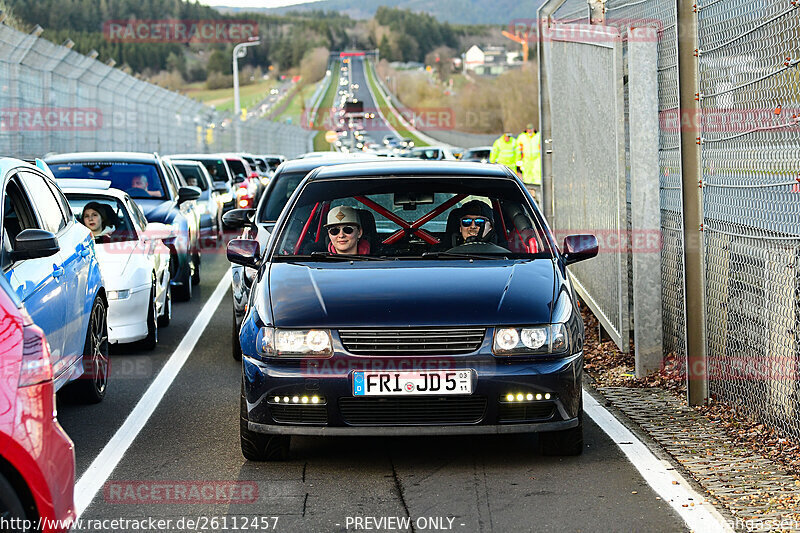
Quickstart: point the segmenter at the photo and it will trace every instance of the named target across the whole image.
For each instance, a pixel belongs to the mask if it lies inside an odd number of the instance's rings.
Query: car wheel
[[[578,417],[579,422],[577,427],[555,432],[544,432],[539,434],[539,444],[542,455],[553,456],[574,456],[581,455],[584,447],[582,418],[584,411],[580,410]]]
[[[246,460],[263,462],[264,461],[278,461],[287,459],[289,454],[290,444],[290,436],[286,435],[270,435],[254,432],[249,430],[244,392],[244,385],[242,382],[242,390],[240,398],[240,440],[242,453]]]
[[[200,266],[201,260],[199,252],[195,252],[192,254],[192,258],[194,269],[191,279],[191,283],[194,285],[200,284]]]
[[[93,304],[86,336],[83,359],[84,375],[73,383],[71,388],[76,398],[86,403],[98,403],[102,401],[106,393],[109,373],[109,348],[107,326],[107,312],[102,300],[98,296]]]
[[[241,348],[239,337],[239,328],[237,325],[235,313],[232,312],[232,323],[231,352],[233,359],[237,361],[241,361],[242,357],[242,353]]]
[[[189,301],[192,296],[192,285],[191,281],[192,275],[191,271],[192,269],[189,258],[184,268],[185,270],[180,279],[181,285],[176,287],[175,291],[176,293],[176,298],[181,301]]]
[[[157,325],[160,328],[168,326],[171,320],[172,309],[171,302],[171,285],[167,285],[164,307],[162,315],[158,317]]]
[[[9,529],[5,529],[2,531],[8,531],[12,533],[21,533],[24,531],[21,525],[21,522],[27,518],[23,505],[16,493],[13,487],[4,476],[0,475],[0,520],[4,522]],[[11,528],[10,525],[15,523],[20,525],[18,528]]]
[[[141,347],[147,350],[152,350],[156,348],[158,337],[158,328],[156,314],[157,316],[155,297],[155,282],[153,282],[150,294],[151,295],[147,318],[147,337],[141,341]]]

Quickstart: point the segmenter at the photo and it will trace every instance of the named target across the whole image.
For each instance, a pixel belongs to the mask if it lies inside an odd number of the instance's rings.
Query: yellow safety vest
[[[524,132],[517,138],[517,153],[522,171],[522,178],[525,183],[535,185],[541,185],[541,166],[540,162],[541,154],[541,144],[539,132],[529,135]]]
[[[516,142],[514,138],[510,137],[508,142],[504,141],[503,135],[493,143],[493,144],[489,159],[490,163],[500,163],[505,165],[514,170],[515,170],[517,158],[517,153]]]

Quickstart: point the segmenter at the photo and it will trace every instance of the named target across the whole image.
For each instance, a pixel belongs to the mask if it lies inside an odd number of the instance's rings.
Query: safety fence
[[[95,59],[96,53],[86,56],[73,51],[70,45],[59,46],[37,36],[38,32],[26,34],[0,23],[0,154],[23,158],[39,157],[52,152],[89,151],[154,151],[165,154],[180,152],[217,152],[234,150],[234,118],[180,94],[140,80],[114,67],[113,62],[106,64]],[[254,153],[282,153],[290,157],[309,150],[311,132],[301,128],[257,119],[250,119],[242,123],[242,149]]]
[[[626,232],[635,238],[640,205],[636,190],[647,185],[658,192],[658,230],[660,235],[658,292],[663,346],[659,358],[671,353],[687,362],[687,323],[702,322],[705,368],[691,370],[705,378],[710,395],[739,406],[800,439],[800,101],[800,3],[788,0],[699,0],[694,5],[691,24],[679,24],[679,4],[673,0],[547,0],[539,12],[542,124],[552,185],[546,192],[556,231],[575,229]],[[637,282],[633,267],[642,251],[633,246],[573,272],[591,308],[605,319],[604,326],[622,346],[628,343],[627,327],[638,334],[652,323],[639,321],[635,307],[648,304],[635,294]],[[703,307],[686,309],[687,247],[700,246]],[[657,131],[650,172],[636,172],[643,108]],[[684,228],[686,183],[700,188],[701,228]],[[678,53],[685,45],[681,38],[699,42],[696,52],[697,81],[679,76]],[[682,154],[688,137],[700,149],[699,172],[691,181],[682,173]],[[634,86],[650,72],[658,104],[648,108],[647,95]],[[681,108],[681,90],[697,99],[699,110],[691,112]],[[636,58],[649,42],[654,52],[652,64]],[[696,235],[696,242],[685,242],[684,235]],[[614,140],[622,132],[622,150]]]

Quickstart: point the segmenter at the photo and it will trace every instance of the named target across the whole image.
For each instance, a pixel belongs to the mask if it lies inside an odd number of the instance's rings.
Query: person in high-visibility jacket
[[[512,171],[516,171],[517,154],[516,141],[512,135],[508,131],[494,142],[490,153],[489,162],[492,163],[499,163],[508,166]]]
[[[532,191],[537,199],[541,199],[541,142],[540,133],[534,129],[534,125],[529,123],[517,139],[517,148],[518,164],[522,173],[522,179],[528,189]]]

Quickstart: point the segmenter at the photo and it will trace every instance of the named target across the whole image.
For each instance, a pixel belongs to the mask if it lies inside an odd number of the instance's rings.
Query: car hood
[[[132,199],[142,210],[148,222],[157,222],[170,224],[175,215],[175,203],[169,200],[141,199]]]
[[[277,327],[365,327],[388,326],[398,327],[452,325],[532,324],[550,323],[556,277],[553,261],[545,259],[519,261],[481,260],[470,263],[459,260],[424,261],[412,266],[406,262],[376,263],[328,263],[323,266],[285,263],[275,263],[270,266],[269,283],[273,322]]]
[[[124,281],[126,268],[135,252],[141,253],[138,249],[138,241],[125,241],[105,244],[95,243],[95,252],[102,275],[107,287],[115,290],[120,288],[121,285],[125,285]]]

